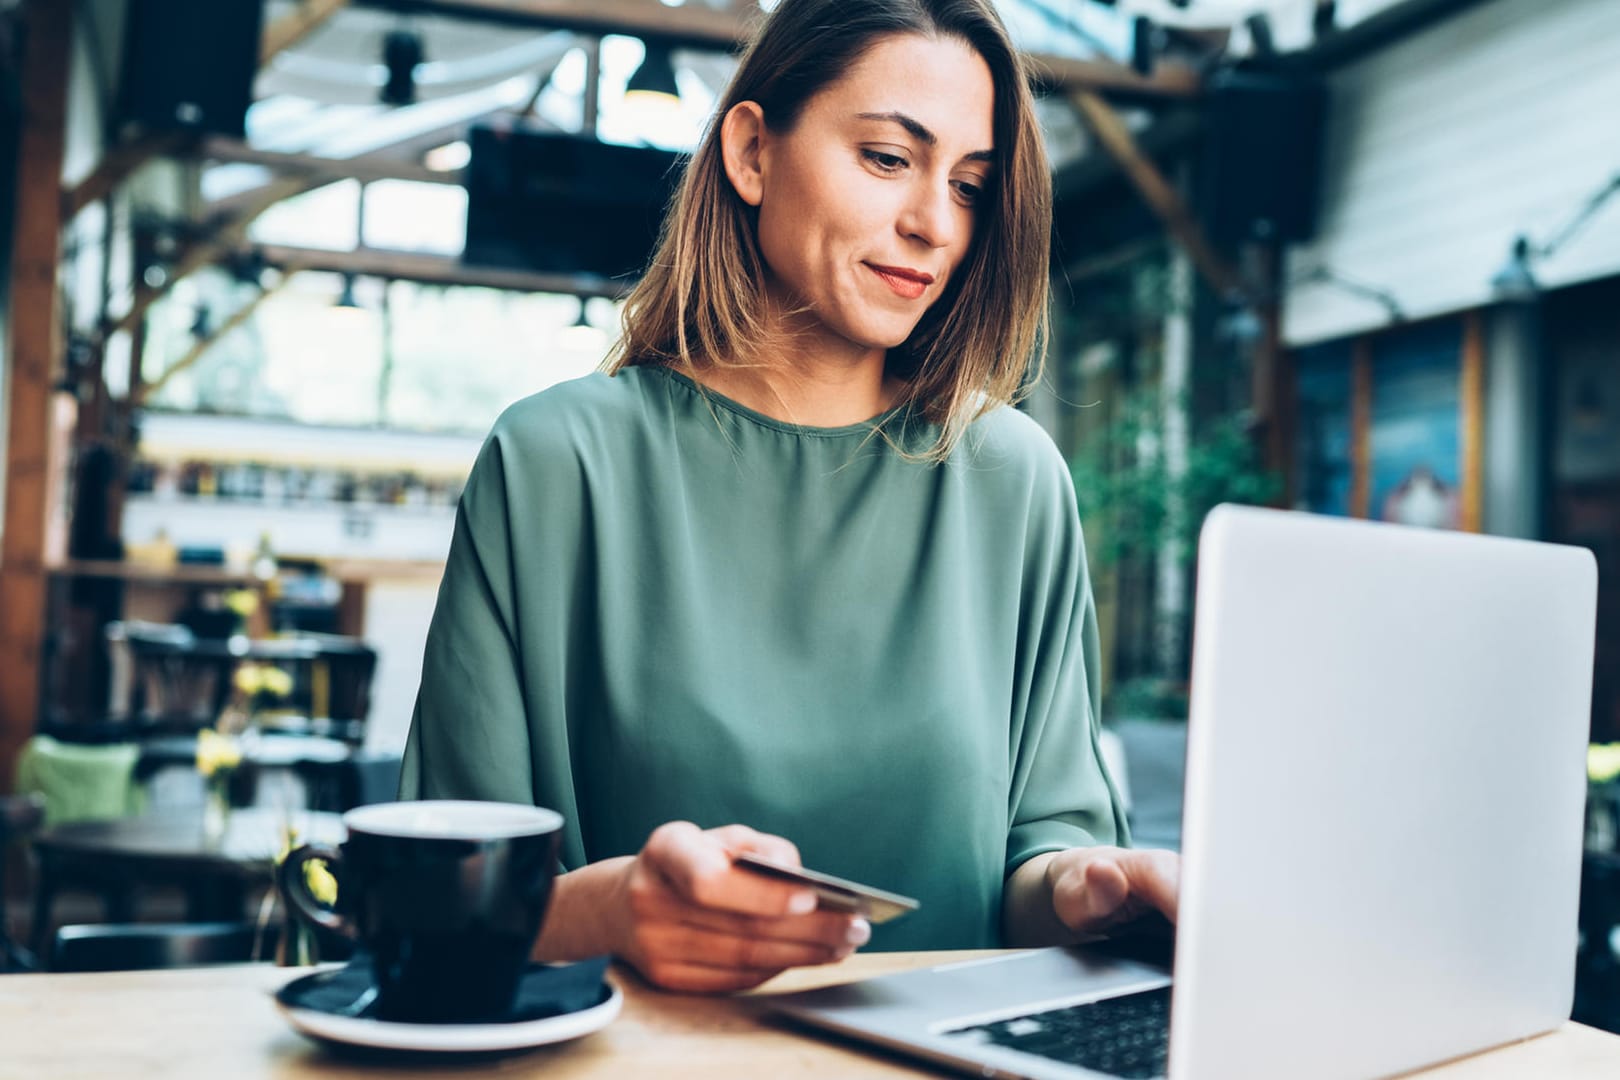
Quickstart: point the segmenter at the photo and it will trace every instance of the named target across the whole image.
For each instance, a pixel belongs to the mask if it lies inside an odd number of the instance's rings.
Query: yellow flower
[[[225,606],[240,617],[246,619],[257,611],[259,604],[257,593],[250,589],[236,589],[225,592],[223,600]]]
[[[224,770],[234,769],[241,764],[241,750],[236,739],[211,729],[202,729],[198,734],[196,761],[198,772],[207,779]]]
[[[337,881],[324,860],[310,859],[303,864],[305,883],[311,895],[321,903],[330,906],[335,905],[338,889]]]
[[[263,689],[263,673],[265,669],[259,664],[248,662],[238,666],[233,676],[233,685],[237,691],[247,697],[251,697]]]
[[[1620,743],[1609,744],[1593,744],[1589,746],[1587,758],[1587,769],[1590,782],[1598,785],[1613,781],[1620,776]]]
[[[247,662],[238,666],[233,677],[233,684],[236,690],[246,698],[252,698],[262,693],[284,698],[292,692],[293,682],[291,675],[281,668],[265,664]]]
[[[265,667],[262,672],[261,678],[263,690],[277,697],[286,697],[292,692],[293,684],[291,675],[283,669],[276,667]]]

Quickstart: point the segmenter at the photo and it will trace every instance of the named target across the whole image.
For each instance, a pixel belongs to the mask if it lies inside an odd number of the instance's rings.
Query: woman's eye
[[[978,183],[967,181],[953,181],[953,186],[961,197],[969,204],[976,204],[981,198],[984,190]]]
[[[908,164],[905,158],[895,154],[865,148],[862,152],[864,157],[882,171],[887,172],[898,172]]]

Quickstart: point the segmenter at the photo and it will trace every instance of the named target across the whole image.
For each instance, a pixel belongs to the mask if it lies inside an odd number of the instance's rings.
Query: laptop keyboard
[[[953,1030],[947,1034],[966,1037],[1132,1080],[1149,1080],[1166,1075],[1168,1057],[1170,986],[1046,1011],[984,1025]]]

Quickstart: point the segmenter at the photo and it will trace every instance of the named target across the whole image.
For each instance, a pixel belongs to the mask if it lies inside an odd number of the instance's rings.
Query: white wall
[[[367,588],[364,639],[379,652],[378,667],[373,680],[371,710],[368,719],[366,745],[370,749],[403,750],[421,676],[426,635],[436,601],[439,584],[437,580],[381,578]]]
[[[1493,0],[1333,74],[1320,237],[1291,253],[1291,272],[1319,265],[1391,292],[1410,318],[1480,306],[1490,300],[1489,279],[1505,261],[1516,233],[1542,243],[1565,224],[1591,195],[1620,170],[1620,3],[1615,0]],[[1327,284],[1294,288],[1286,297],[1284,334],[1290,345],[1301,345],[1380,327],[1388,321],[1380,306]],[[1618,195],[1557,256],[1535,265],[1535,275],[1546,287],[1620,274],[1620,199]]]

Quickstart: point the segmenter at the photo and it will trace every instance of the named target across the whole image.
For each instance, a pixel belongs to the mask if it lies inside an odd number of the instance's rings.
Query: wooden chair
[[[13,837],[25,838],[33,833],[44,821],[44,799],[37,795],[0,797],[0,972],[37,970],[38,965],[35,957],[10,937],[5,912],[5,901],[8,895],[6,868],[9,860],[9,842]]]
[[[108,623],[105,633],[109,652],[111,674],[108,707],[108,718],[146,732],[191,732],[213,724],[229,698],[236,658],[219,648],[204,648],[191,630],[183,626],[130,621]]]
[[[118,923],[63,926],[56,933],[51,958],[51,970],[59,972],[85,972],[152,969],[274,960],[276,929],[273,925],[262,929],[252,922],[214,922],[210,923]]]

